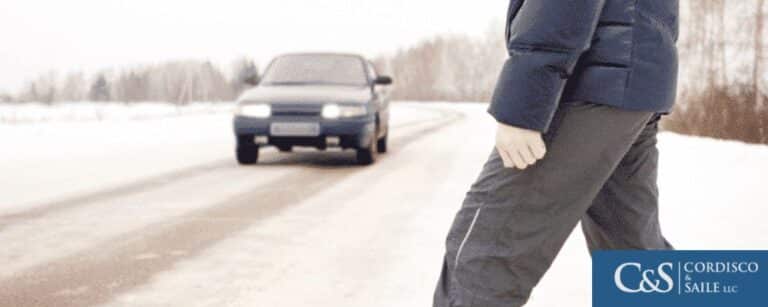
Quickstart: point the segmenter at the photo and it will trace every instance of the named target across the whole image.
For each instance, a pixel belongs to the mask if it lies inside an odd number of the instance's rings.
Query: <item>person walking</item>
[[[508,10],[505,35],[509,57],[503,67],[488,110],[498,123],[495,146],[476,181],[471,185],[448,233],[442,268],[434,294],[433,307],[522,307],[579,221],[590,251],[618,249],[661,250],[674,248],[663,236],[659,223],[657,176],[658,154],[656,139],[659,119],[670,112],[676,98],[677,74],[678,0],[511,0]]]

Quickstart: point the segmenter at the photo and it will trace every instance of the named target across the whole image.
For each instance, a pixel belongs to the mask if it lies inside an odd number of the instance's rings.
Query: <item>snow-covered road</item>
[[[482,104],[394,104],[390,152],[371,167],[355,166],[354,153],[301,151],[287,155],[269,149],[258,166],[239,167],[234,160],[229,114],[224,113],[98,122],[43,123],[0,126],[4,149],[0,154],[0,306],[376,306],[431,306],[431,297],[441,264],[445,234],[466,190],[492,148],[493,125]],[[662,153],[660,180],[663,226],[670,240],[680,249],[768,249],[768,207],[765,185],[768,181],[768,147],[661,133],[659,145]],[[590,261],[580,233],[576,230],[527,306],[590,306]]]

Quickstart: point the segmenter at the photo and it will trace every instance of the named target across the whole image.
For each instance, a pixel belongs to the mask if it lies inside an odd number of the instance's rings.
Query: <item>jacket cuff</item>
[[[568,78],[568,71],[572,70],[570,60],[572,56],[567,52],[517,49],[510,52],[510,56],[504,64],[489,106],[488,111],[498,122],[526,129],[539,131],[545,133],[548,129]]]

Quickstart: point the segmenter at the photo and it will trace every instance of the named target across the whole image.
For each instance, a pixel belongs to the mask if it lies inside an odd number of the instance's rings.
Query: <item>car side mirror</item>
[[[379,76],[374,80],[374,84],[377,85],[391,85],[393,82],[392,78],[388,76]]]
[[[254,86],[258,85],[260,81],[260,78],[257,76],[259,75],[254,75],[244,78],[243,81],[244,83],[249,85]]]

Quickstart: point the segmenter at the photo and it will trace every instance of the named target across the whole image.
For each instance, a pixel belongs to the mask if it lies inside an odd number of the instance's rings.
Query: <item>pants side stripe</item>
[[[458,266],[459,258],[461,254],[463,248],[469,237],[470,236],[473,229],[477,220],[482,207],[481,207],[476,210],[473,219],[457,251],[457,252],[454,263],[454,268]]]

